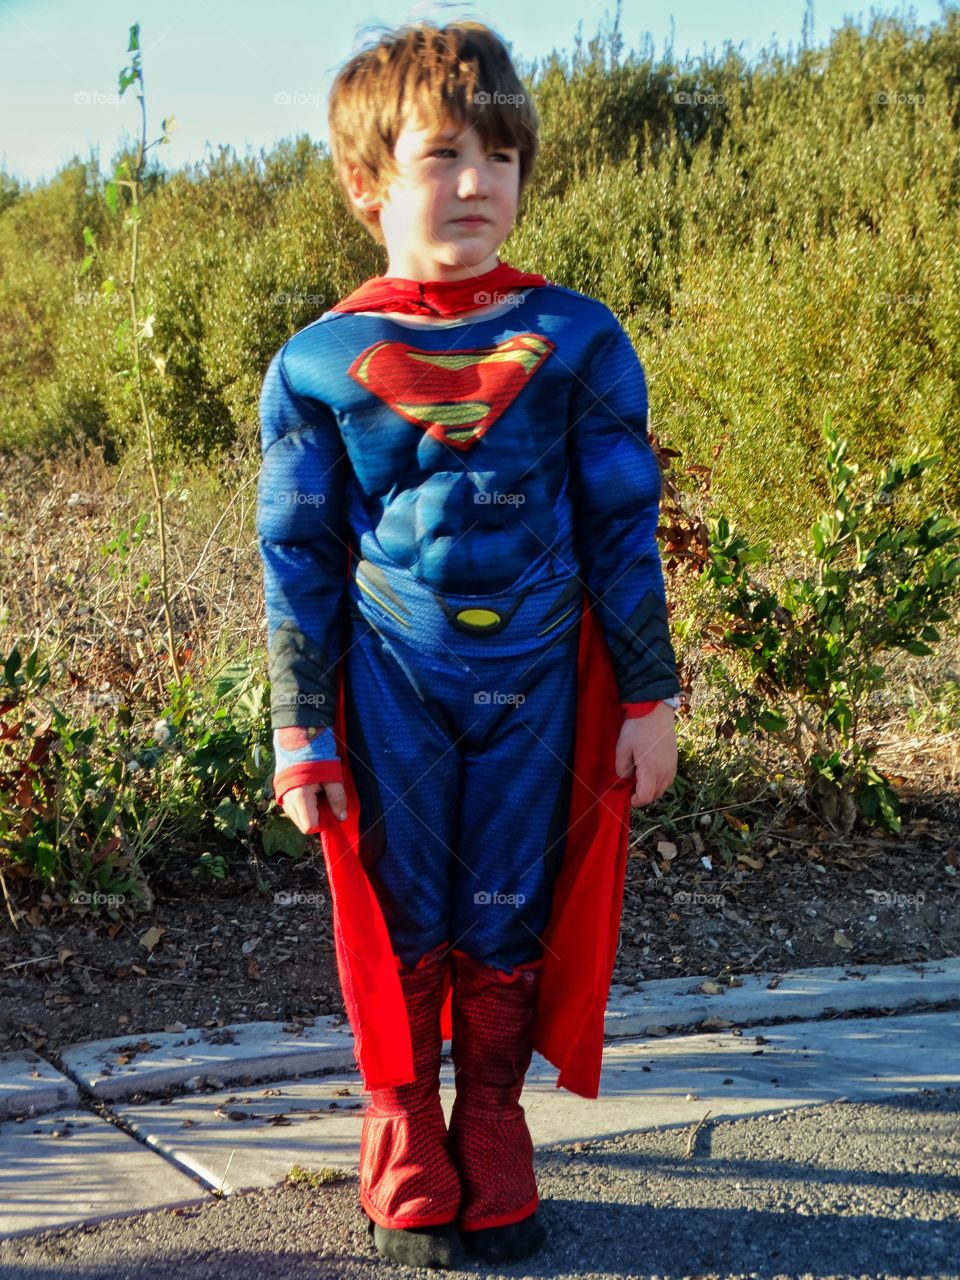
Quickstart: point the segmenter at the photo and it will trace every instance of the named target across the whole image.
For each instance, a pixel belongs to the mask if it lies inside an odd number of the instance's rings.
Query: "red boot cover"
[[[360,1203],[372,1220],[387,1228],[425,1227],[453,1221],[461,1196],[459,1177],[447,1151],[448,1140],[439,1091],[440,1051],[440,1008],[447,991],[448,951],[445,944],[425,956],[412,971],[400,969],[399,976],[409,1020],[415,1078],[413,1083],[371,1091],[371,1102],[363,1117],[360,1150]]]
[[[453,1022],[452,1053],[455,1070],[456,1092],[449,1133],[451,1155],[459,1172],[463,1192],[457,1226],[469,1231],[515,1223],[533,1213],[539,1201],[533,1165],[533,1145],[519,1099],[532,1054],[536,1006],[542,960],[518,967],[510,974],[483,965],[464,954],[453,952]]]

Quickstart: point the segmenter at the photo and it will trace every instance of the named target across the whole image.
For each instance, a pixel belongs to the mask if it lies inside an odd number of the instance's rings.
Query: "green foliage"
[[[802,550],[803,569],[798,574],[785,571],[783,554],[775,557],[768,542],[752,543],[733,529],[725,517],[710,521],[710,555],[703,583],[714,592],[713,648],[733,660],[715,668],[713,675],[724,682],[733,708],[733,724],[739,732],[779,735],[792,749],[811,789],[821,797],[826,815],[849,828],[855,819],[854,800],[867,818],[895,831],[899,828],[897,797],[887,781],[872,764],[874,746],[866,736],[866,714],[871,694],[882,685],[892,649],[927,656],[942,637],[935,623],[946,621],[960,575],[960,529],[935,511],[914,522],[894,524],[894,506],[901,490],[915,483],[935,460],[921,457],[889,464],[880,478],[855,484],[859,467],[846,461],[848,442],[839,438],[828,413],[823,426],[829,506],[811,528],[812,551]],[[753,570],[767,571],[762,580]]]
[[[952,675],[927,691],[915,688],[911,690],[912,697],[907,709],[907,728],[910,733],[928,731],[949,733],[960,729],[960,680]]]
[[[524,69],[542,121],[540,159],[515,229],[500,256],[605,301],[626,325],[646,366],[656,433],[690,461],[709,464],[712,450],[726,438],[712,490],[727,512],[758,535],[783,540],[811,522],[826,496],[816,460],[824,410],[844,422],[854,460],[868,465],[899,451],[941,455],[910,496],[917,509],[960,501],[960,170],[955,162],[959,117],[960,14],[948,8],[938,22],[919,28],[907,18],[872,17],[866,30],[848,20],[823,47],[765,51],[751,66],[731,47],[683,63],[648,46],[625,52],[617,15],[594,38]],[[205,458],[255,442],[259,386],[271,355],[284,340],[366,277],[384,269],[384,256],[344,207],[326,148],[302,136],[241,160],[226,146],[191,168],[142,175],[140,289],[145,314],[157,317],[144,369],[158,442],[166,453]],[[121,375],[128,363],[108,339],[120,316],[103,286],[128,268],[120,216],[130,195],[115,179],[136,158],[130,148],[118,152],[106,184],[94,163],[75,162],[48,184],[0,206],[0,448],[43,456],[71,438],[111,441],[115,457],[137,438],[137,412]],[[95,259],[81,279],[84,226],[95,237]],[[132,46],[124,74],[130,85],[141,51]]]
[[[224,666],[198,690],[189,671],[167,687],[167,703],[158,718],[143,699],[144,687],[135,688],[129,705],[121,705],[106,719],[93,717],[83,723],[62,711],[47,694],[51,671],[35,648],[24,661],[16,647],[6,656],[0,677],[0,870],[7,859],[49,887],[72,885],[74,902],[99,905],[93,894],[110,896],[110,914],[117,915],[113,902],[143,900],[149,893],[144,880],[144,862],[162,863],[175,854],[175,839],[216,836],[221,845],[246,844],[260,827],[270,800],[273,765],[264,679],[250,663],[240,661]],[[286,817],[273,815],[263,824],[266,852],[302,857],[308,842]],[[204,853],[192,870],[200,880],[223,879],[228,868],[223,853]]]

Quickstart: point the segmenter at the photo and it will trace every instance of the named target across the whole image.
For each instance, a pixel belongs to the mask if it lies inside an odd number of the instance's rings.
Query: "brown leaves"
[[[154,925],[140,936],[139,943],[149,951],[152,952],[158,944],[165,931],[163,926]]]

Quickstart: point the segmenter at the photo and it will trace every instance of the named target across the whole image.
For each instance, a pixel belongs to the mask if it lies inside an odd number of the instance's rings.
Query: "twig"
[[[0,885],[2,887],[5,904],[12,924],[15,930],[19,931],[19,926],[16,919],[2,870],[0,870]]]
[[[690,1134],[688,1138],[685,1156],[688,1157],[692,1156],[695,1142],[697,1134],[704,1124],[711,1112],[708,1110],[700,1120]]]
[[[638,843],[646,838],[655,831],[667,825],[668,821],[672,823],[676,823],[708,814],[727,811],[743,807],[747,807],[756,803],[767,793],[767,783],[754,798],[733,804],[723,804],[710,809],[699,810],[691,813],[668,819],[649,828],[640,835],[634,843]]]

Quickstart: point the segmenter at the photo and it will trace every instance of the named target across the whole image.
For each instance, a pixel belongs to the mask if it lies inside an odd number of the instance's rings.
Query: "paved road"
[[[960,1277],[960,1089],[926,1090],[872,1102],[837,1102],[758,1117],[704,1124],[688,1157],[685,1152],[692,1129],[658,1129],[606,1141],[560,1145],[538,1152],[538,1176],[551,1238],[548,1250],[502,1274],[574,1280],[695,1277],[699,1280],[868,1277]],[[0,1280],[47,1280],[54,1277],[99,1277],[122,1280],[315,1280],[388,1274],[426,1277],[497,1274],[478,1265],[464,1273],[421,1272],[391,1267],[374,1254],[357,1207],[355,1176],[317,1191],[274,1189],[218,1200],[179,1212],[159,1212],[0,1243]]]

